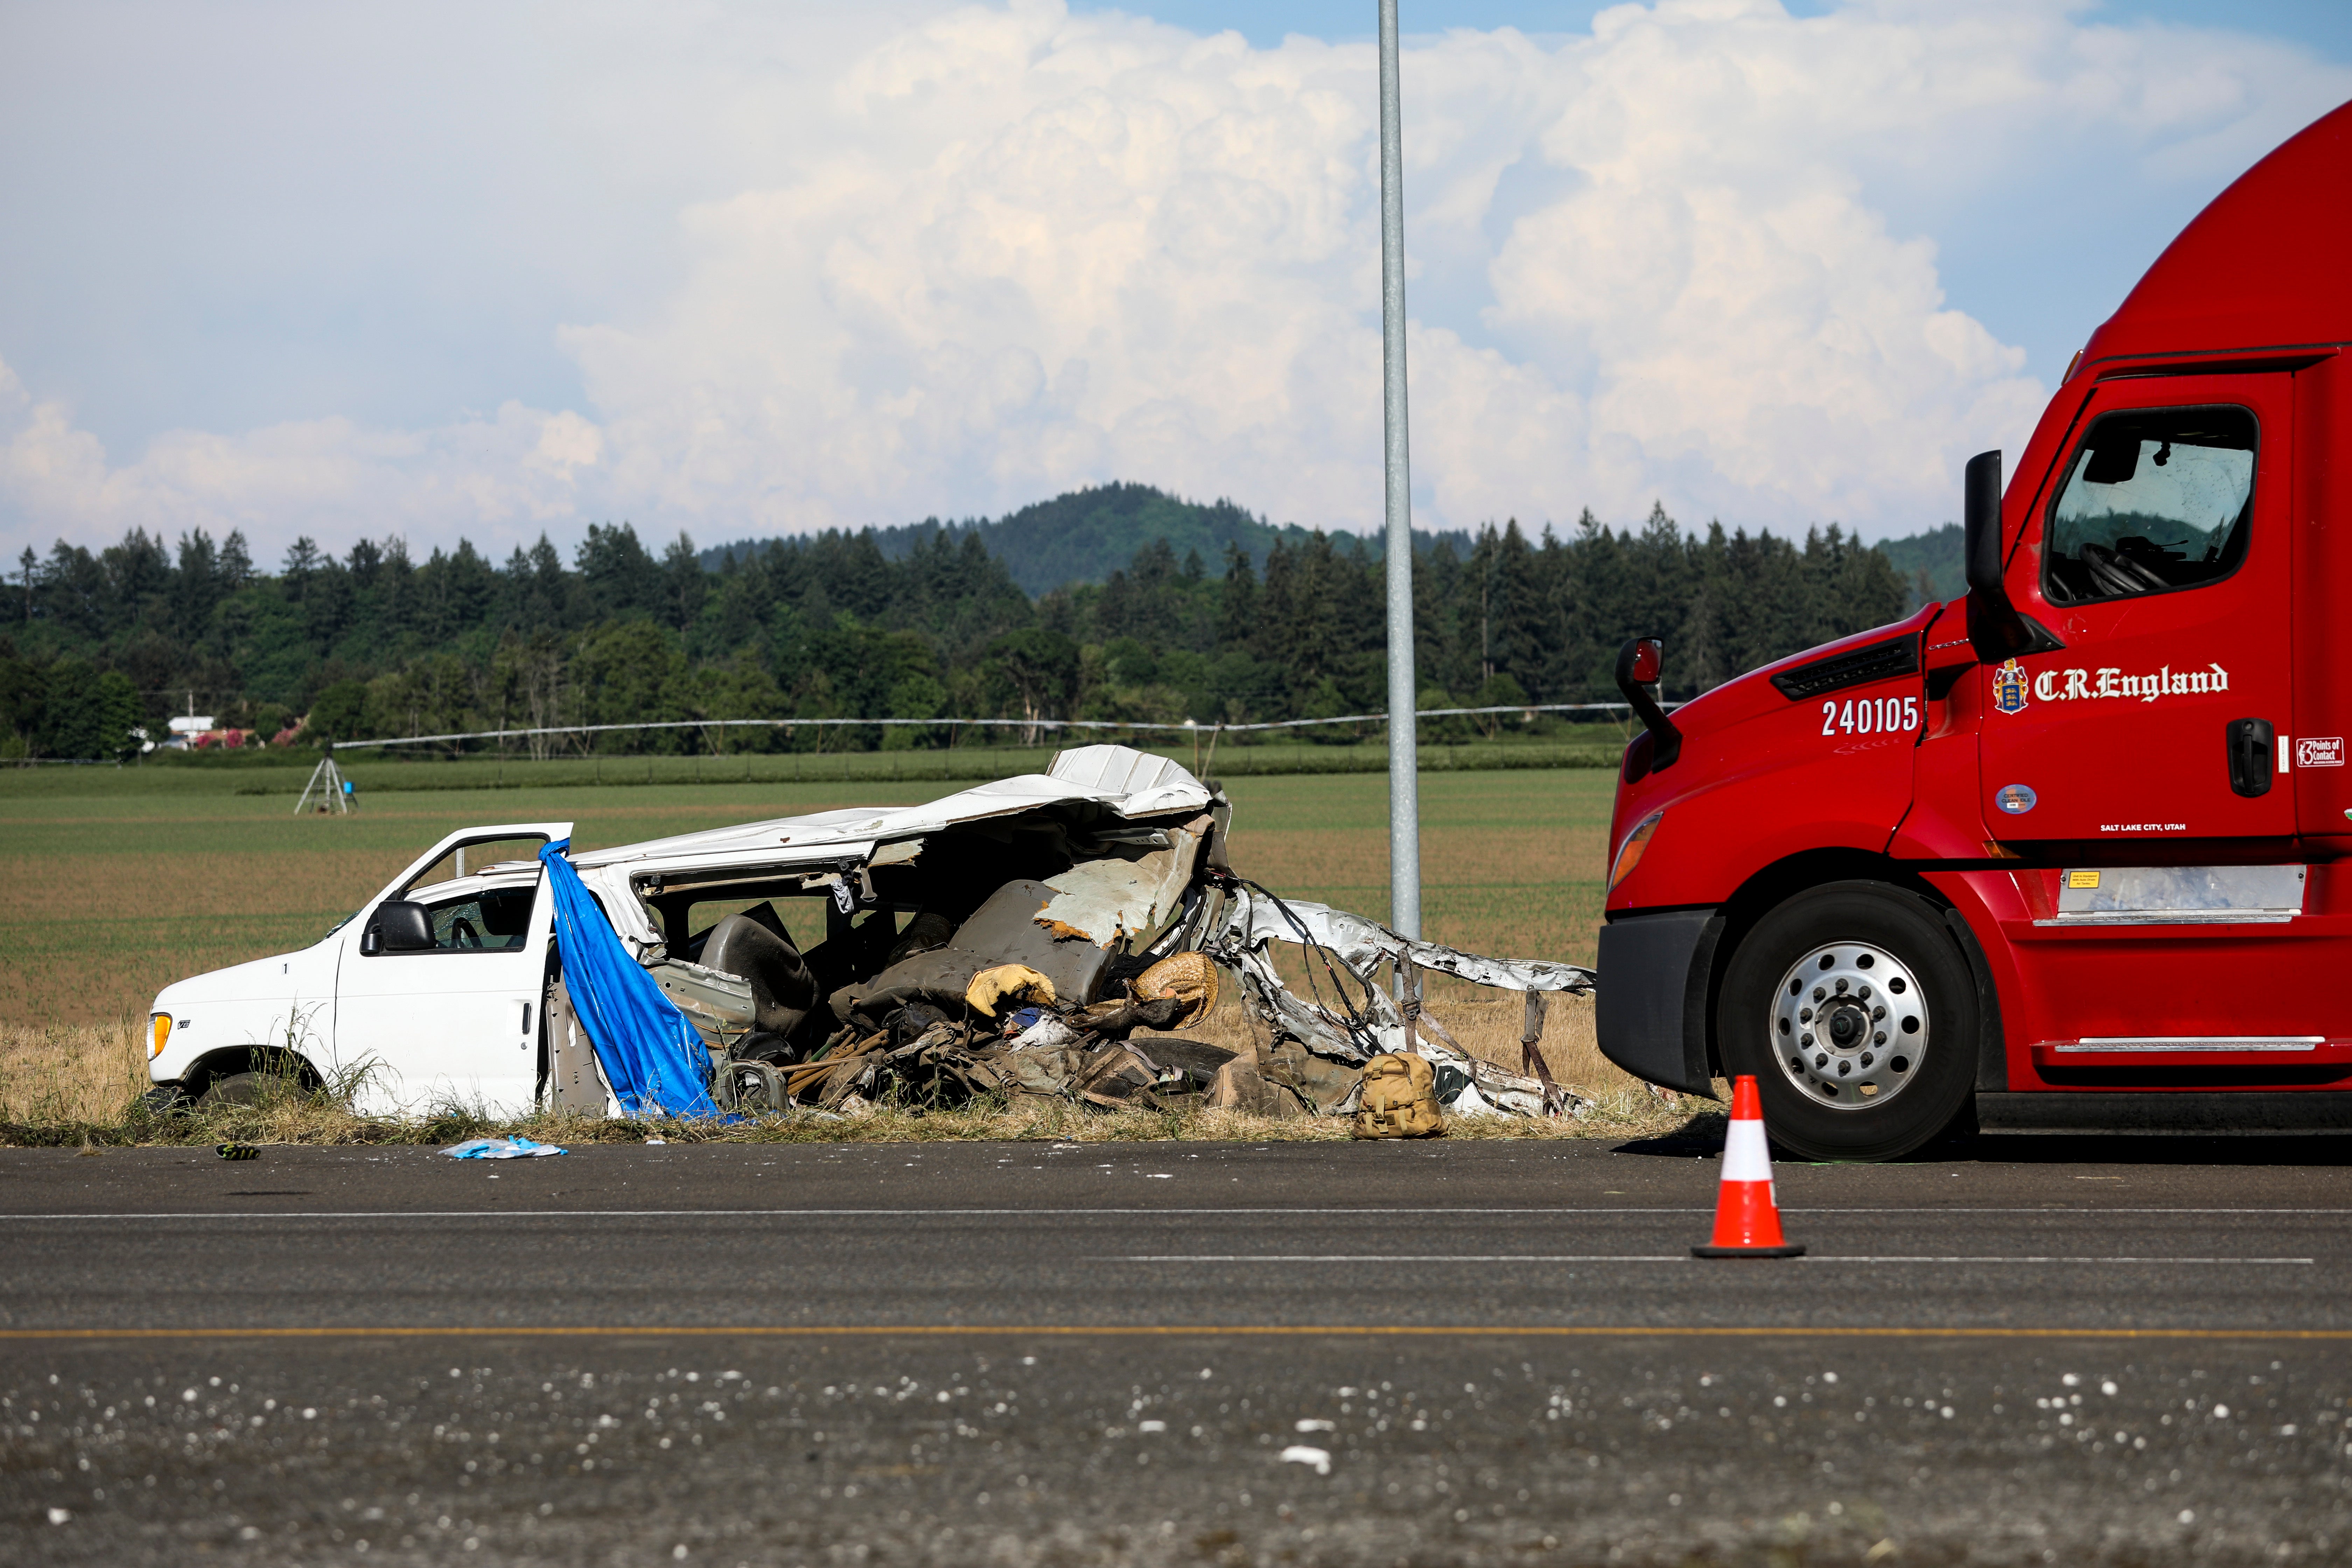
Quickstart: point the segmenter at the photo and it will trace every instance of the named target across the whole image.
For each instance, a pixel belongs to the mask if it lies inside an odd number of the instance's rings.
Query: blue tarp
[[[573,1007],[583,1022],[609,1082],[625,1114],[715,1118],[722,1113],[709,1096],[709,1055],[694,1026],[625,947],[605,914],[563,855],[567,841],[547,844],[540,853],[553,895],[556,937],[566,986]]]
[[[569,1152],[562,1147],[543,1143],[518,1135],[476,1139],[440,1151],[446,1156],[463,1160],[499,1160],[563,1155]]]

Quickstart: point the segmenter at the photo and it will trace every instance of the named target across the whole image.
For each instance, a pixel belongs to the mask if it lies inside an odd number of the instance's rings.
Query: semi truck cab
[[[1971,459],[1965,480],[1968,595],[1752,672],[1664,711],[1663,644],[1638,638],[1619,658],[1619,680],[1645,726],[1625,752],[1612,819],[1598,1023],[1602,1052],[1648,1081],[1705,1095],[1717,1077],[1757,1074],[1774,1140],[1811,1159],[1899,1158],[1951,1129],[2252,1131],[2352,1129],[2352,1003],[2330,983],[2352,963],[2352,104],[2299,132],[2239,179],[2186,227],[2076,357],[2007,480],[1999,452]]]

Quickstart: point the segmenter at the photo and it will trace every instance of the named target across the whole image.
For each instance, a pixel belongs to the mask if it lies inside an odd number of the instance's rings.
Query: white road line
[[[1653,1255],[1129,1255],[1105,1260],[1140,1263],[1541,1263],[1683,1262],[1694,1260],[1686,1254]],[[2212,1258],[2008,1256],[1883,1256],[1809,1254],[1801,1258],[1782,1260],[1823,1263],[1895,1264],[2172,1265],[2314,1265],[2313,1258]]]
[[[81,1220],[347,1219],[578,1218],[788,1218],[800,1217],[914,1218],[962,1216],[1013,1217],[1212,1215],[1221,1218],[1323,1215],[1384,1215],[1396,1212],[1392,1207],[1349,1206],[1266,1208],[1208,1207],[1047,1207],[654,1209],[346,1210],[189,1211],[0,1213],[0,1222]],[[1803,1207],[1783,1205],[1783,1215],[2001,1215],[2063,1217],[2122,1215],[2338,1216],[2352,1215],[2352,1208],[2027,1207]],[[1638,1215],[1710,1215],[1711,1205],[1669,1207],[1415,1207],[1418,1215],[1471,1215],[1496,1218]]]

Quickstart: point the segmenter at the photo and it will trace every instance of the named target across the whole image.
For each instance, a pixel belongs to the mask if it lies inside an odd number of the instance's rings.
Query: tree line
[[[889,553],[872,531],[832,531],[731,551],[709,570],[685,534],[655,551],[625,522],[592,525],[568,561],[548,538],[497,564],[465,542],[416,560],[399,538],[358,541],[339,555],[304,537],[264,572],[236,532],[217,542],[194,529],[172,544],[139,531],[98,552],[60,542],[44,558],[26,549],[0,610],[0,758],[121,756],[189,706],[228,727],[317,742],[568,725],[748,719],[908,720],[899,726],[664,731],[516,742],[531,752],[923,748],[958,742],[957,720],[1075,718],[1213,724],[1373,712],[1386,706],[1384,574],[1376,554],[1351,535],[1280,536],[1258,557],[1234,543],[1214,561],[1154,538],[1103,579],[1031,595],[973,531],[940,531]],[[1640,528],[1611,530],[1585,513],[1571,529],[1529,534],[1514,521],[1434,542],[1415,563],[1416,656],[1423,708],[1612,700],[1614,651],[1633,634],[1667,639],[1669,694],[1688,696],[1788,653],[1900,617],[1908,594],[1885,554],[1832,527],[1795,542],[1710,525],[1687,531],[1656,506]]]

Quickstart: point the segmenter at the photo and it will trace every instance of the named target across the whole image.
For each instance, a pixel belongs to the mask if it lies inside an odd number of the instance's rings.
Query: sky
[[[340,552],[362,536],[492,552],[625,518],[651,538],[724,539],[1005,511],[1084,484],[1132,479],[1315,527],[1368,530],[1381,517],[1375,6],[1323,0],[796,4],[444,3],[360,7],[257,0],[13,0],[0,10],[0,548],[242,529],[266,565],[299,534]],[[2070,356],[2182,225],[2254,159],[2352,93],[2352,6],[2068,0],[1666,0],[1623,5],[1405,0],[1402,68],[1415,522],[1637,523],[1655,500],[1686,523],[1903,535],[1954,517],[1967,456],[2021,444]]]

